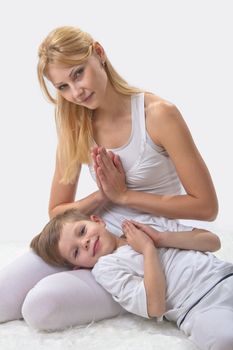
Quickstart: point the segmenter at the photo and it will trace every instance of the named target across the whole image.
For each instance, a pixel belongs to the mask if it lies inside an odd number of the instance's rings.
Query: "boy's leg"
[[[71,326],[81,325],[95,321],[116,316],[123,312],[125,312],[100,285],[97,284],[90,271],[86,270],[75,270],[57,273],[47,277],[40,281],[28,294],[25,300],[22,310],[24,318],[29,325],[39,330],[53,330],[62,329]]]
[[[186,333],[191,341],[197,345],[199,349],[204,350],[233,350],[233,331],[232,333],[233,325],[233,312],[228,310],[220,309],[211,309],[210,309],[201,313],[191,321],[192,323],[188,332],[186,328]]]
[[[53,267],[47,264],[39,257],[30,250],[18,257],[13,261],[0,269],[0,322],[5,322],[22,318],[21,309],[25,298],[30,289],[35,286],[37,282],[46,276],[62,271],[66,270],[68,269]]]
[[[201,349],[206,350],[233,350],[233,281],[233,277],[229,277],[213,289],[207,297],[202,300],[187,317],[181,327],[181,328],[188,337],[192,341]]]

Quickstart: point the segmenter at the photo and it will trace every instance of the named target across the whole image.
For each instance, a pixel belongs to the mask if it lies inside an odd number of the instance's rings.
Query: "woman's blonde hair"
[[[92,124],[91,119],[93,112],[87,108],[70,102],[64,99],[57,90],[56,98],[52,97],[47,86],[45,79],[47,72],[47,68],[49,63],[62,65],[67,67],[77,65],[83,63],[93,52],[93,48],[94,40],[89,34],[75,27],[66,26],[57,28],[50,33],[41,44],[39,48],[38,77],[41,88],[48,100],[55,105],[55,116],[58,138],[58,156],[62,171],[62,177],[61,182],[65,184],[74,182],[76,177],[79,163],[91,163],[90,154],[90,148],[93,142]],[[116,91],[124,95],[130,95],[143,91],[131,86],[118,74],[111,64],[107,57],[104,68],[110,82]]]
[[[50,220],[43,229],[42,232],[35,236],[31,241],[30,246],[36,254],[42,258],[46,263],[56,266],[61,266],[69,268],[74,268],[75,266],[61,256],[58,245],[63,227],[65,223],[85,220],[90,220],[90,218],[85,215],[81,214],[77,209],[70,209],[60,214],[59,214]]]

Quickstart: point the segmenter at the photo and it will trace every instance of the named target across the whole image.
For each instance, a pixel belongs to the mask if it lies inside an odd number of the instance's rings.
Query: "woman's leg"
[[[5,322],[22,318],[21,309],[25,298],[30,289],[34,287],[36,283],[46,276],[62,271],[66,270],[68,269],[53,267],[47,264],[39,257],[31,251],[28,251],[17,258],[12,262],[7,265],[0,270],[0,322]]]
[[[90,271],[86,270],[74,270],[57,273],[47,277],[40,281],[28,294],[23,304],[22,313],[27,323],[34,328],[41,330],[52,330],[63,329],[70,326],[81,325],[95,321],[116,316],[124,312],[120,305],[113,301],[112,297],[99,285],[97,284]]]
[[[51,330],[60,329],[75,325],[79,325],[115,316],[124,311],[101,286],[96,283],[90,271],[84,270],[79,270],[70,271],[65,268],[59,268],[48,265],[39,257],[31,251],[25,253],[0,270],[0,322],[5,322],[22,318],[31,326],[41,330]]]

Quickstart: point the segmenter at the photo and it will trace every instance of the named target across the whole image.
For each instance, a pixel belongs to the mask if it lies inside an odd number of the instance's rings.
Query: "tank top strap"
[[[133,130],[135,130],[137,135],[140,131],[140,138],[143,143],[146,142],[146,130],[145,119],[144,100],[144,93],[140,93],[132,96],[132,113],[131,111],[132,118]]]
[[[141,159],[146,143],[146,131],[145,124],[144,101],[144,93],[137,94],[131,95],[131,134],[127,143],[120,147],[116,148],[108,149],[119,155],[121,159],[124,169],[126,173],[137,166]],[[94,175],[94,170],[90,168],[92,175]]]
[[[139,93],[141,94],[136,94],[131,96],[131,134],[129,139],[127,143],[123,146],[117,149],[112,149],[113,152],[117,153],[120,157],[124,167],[126,174],[130,170],[135,167],[136,164],[140,161],[146,142],[145,118],[144,109],[144,93]]]

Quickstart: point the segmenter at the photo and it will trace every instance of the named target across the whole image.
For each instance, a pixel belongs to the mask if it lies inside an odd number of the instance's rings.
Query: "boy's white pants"
[[[233,350],[233,275],[220,283],[209,292],[187,315],[180,328],[186,335],[193,342],[202,350]]]

